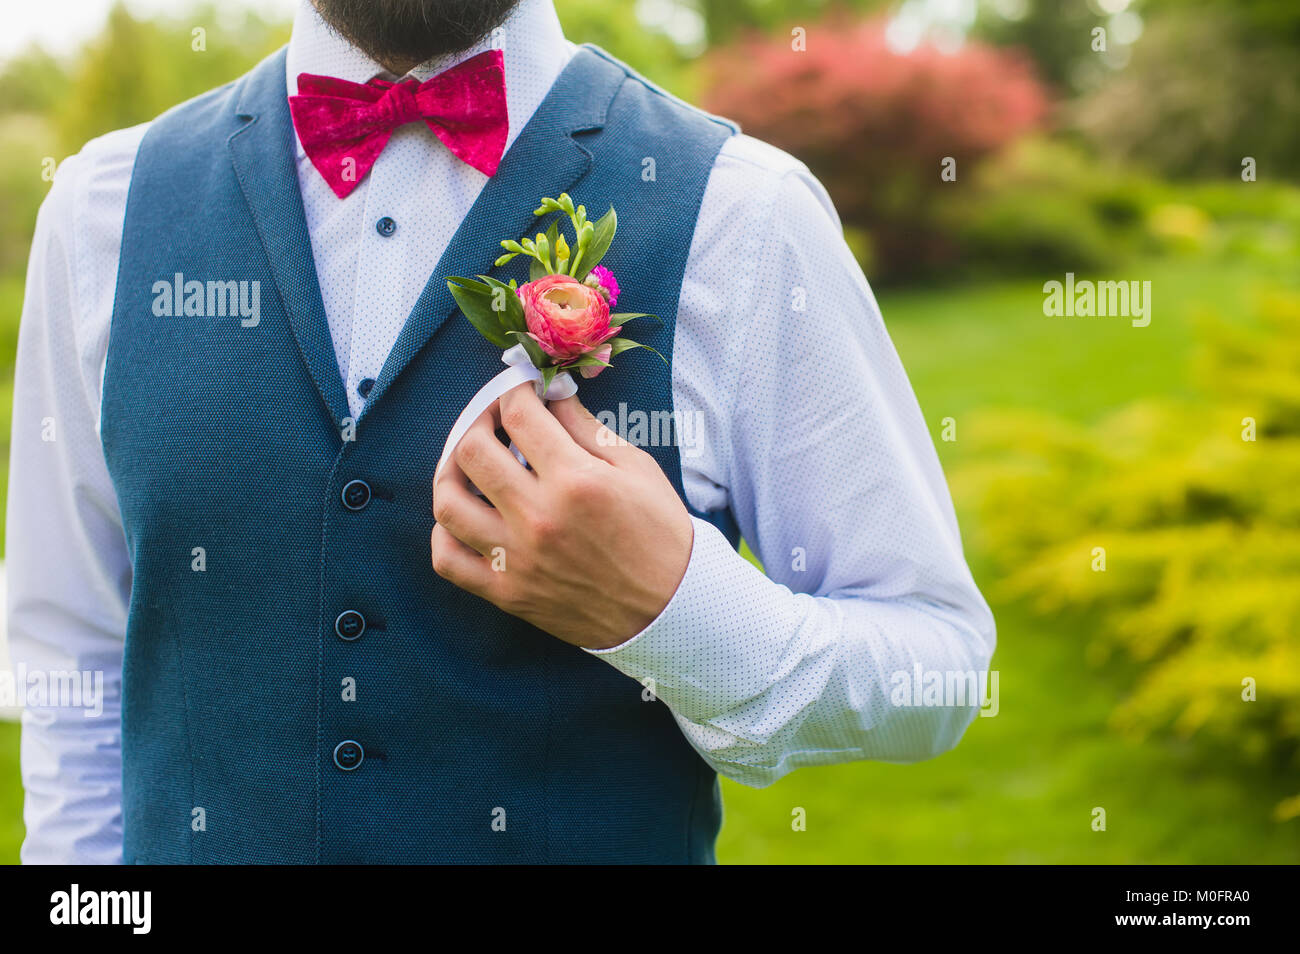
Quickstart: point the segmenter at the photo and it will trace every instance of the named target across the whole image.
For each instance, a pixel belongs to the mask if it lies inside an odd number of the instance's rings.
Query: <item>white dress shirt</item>
[[[669,706],[686,738],[718,772],[748,785],[765,786],[797,767],[862,759],[912,762],[953,747],[975,713],[975,706],[901,706],[890,700],[897,672],[983,673],[994,648],[994,623],[964,561],[952,505],[924,419],[828,196],[802,162],[743,134],[727,141],[710,175],[686,268],[675,332],[672,384],[675,407],[686,427],[681,451],[687,499],[700,512],[729,508],[768,572],[765,577],[735,552],[713,526],[698,519],[686,577],[660,617],[626,644],[595,654],[648,686]],[[9,629],[13,662],[35,672],[102,670],[106,689],[102,717],[92,718],[73,706],[28,706],[23,715],[22,772],[26,789],[24,862],[114,863],[122,860],[120,695],[132,563],[99,438],[99,411],[127,192],[144,125],[97,138],[61,166],[39,217],[29,268],[17,364],[8,519]],[[404,320],[487,177],[453,157],[421,122],[399,128],[366,179],[345,199],[337,198],[298,148],[298,176],[329,326],[354,416],[364,404],[360,382],[377,376]],[[564,37],[550,0],[523,0],[501,31],[480,46],[413,71],[421,79],[496,44],[504,49],[512,143],[576,49]],[[303,71],[362,82],[384,71],[329,30],[302,0],[288,51],[289,90]],[[386,215],[398,222],[395,235],[381,239],[373,224]]]

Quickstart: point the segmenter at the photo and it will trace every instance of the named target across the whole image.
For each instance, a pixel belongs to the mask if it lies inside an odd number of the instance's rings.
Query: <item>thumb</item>
[[[616,464],[631,446],[602,423],[579,401],[577,395],[549,403],[549,409],[575,442],[587,452],[612,464]]]

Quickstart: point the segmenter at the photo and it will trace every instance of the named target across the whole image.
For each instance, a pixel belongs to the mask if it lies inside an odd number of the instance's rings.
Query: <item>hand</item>
[[[513,389],[476,421],[433,481],[432,568],[443,578],[568,643],[590,649],[612,648],[640,632],[664,610],[685,573],[693,544],[693,527],[685,506],[653,458],[606,429],[575,397],[543,405],[530,383]],[[524,469],[494,432],[503,428],[533,468]],[[471,481],[488,499],[475,495],[468,486]]]

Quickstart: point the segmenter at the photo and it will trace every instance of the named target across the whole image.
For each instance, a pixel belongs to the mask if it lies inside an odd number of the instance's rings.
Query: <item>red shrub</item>
[[[970,42],[951,55],[925,45],[904,56],[891,51],[885,42],[885,21],[855,22],[833,19],[808,29],[807,51],[793,51],[789,37],[752,39],[711,52],[705,67],[710,78],[705,100],[708,109],[737,120],[747,133],[777,145],[805,161],[829,190],[845,223],[871,232],[877,277],[900,278],[939,268],[954,254],[932,223],[934,199],[943,190],[958,187],[939,178],[944,156],[956,159],[958,183],[966,180],[976,161],[1040,124],[1048,110],[1047,96],[1027,60],[1016,54]]]

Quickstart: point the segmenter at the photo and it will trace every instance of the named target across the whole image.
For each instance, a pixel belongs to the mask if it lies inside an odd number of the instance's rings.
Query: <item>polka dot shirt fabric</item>
[[[710,523],[694,520],[694,546],[684,580],[659,618],[625,644],[595,655],[648,686],[669,706],[686,738],[717,771],[747,785],[768,785],[795,767],[860,759],[908,761],[929,757],[954,745],[976,712],[973,702],[922,705],[909,687],[936,674],[984,674],[994,647],[993,619],[965,564],[952,505],[926,424],[864,276],[848,250],[830,198],[802,162],[742,134],[727,141],[710,177],[685,274],[675,334],[672,380],[687,498],[701,512],[729,507],[767,572],[756,571]],[[24,716],[27,862],[95,863],[121,860],[119,676],[132,570],[98,436],[98,415],[127,188],[143,125],[95,140],[62,166],[40,215],[32,252],[18,356],[9,516],[10,643],[13,662],[43,669],[103,669],[107,702],[103,719],[46,710]],[[436,262],[487,178],[455,158],[419,123],[398,129],[366,180],[346,200],[336,198],[299,149],[298,173],[321,289],[343,381],[355,416]],[[421,79],[494,45],[504,48],[512,142],[576,48],[564,39],[550,0],[523,0],[506,24],[480,46],[413,71]],[[304,0],[289,48],[289,89],[303,71],[365,82],[379,68],[326,28]],[[43,420],[61,421],[58,442],[42,442]]]

